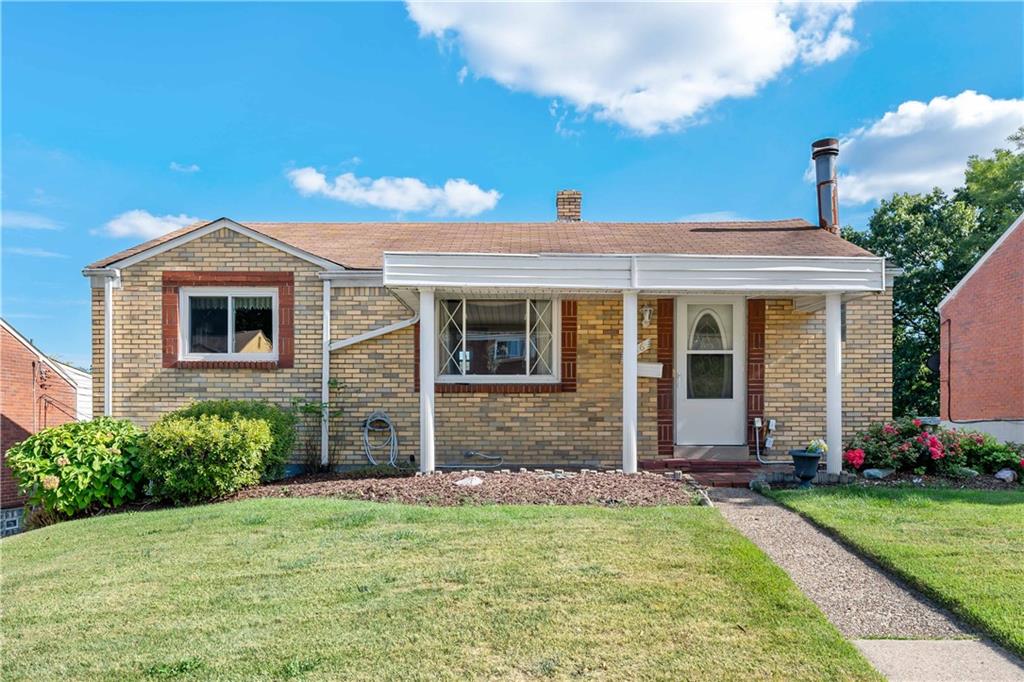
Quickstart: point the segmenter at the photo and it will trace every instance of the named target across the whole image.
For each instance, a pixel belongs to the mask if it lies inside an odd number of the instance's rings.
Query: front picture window
[[[440,376],[543,377],[553,378],[555,372],[555,331],[554,308],[552,300],[487,300],[447,299],[440,301],[438,313],[439,330],[438,347],[438,363]]]
[[[233,358],[259,360],[273,359],[276,354],[276,294],[269,291],[224,291],[199,288],[183,292],[183,321],[185,325],[185,357],[195,359],[228,359]]]

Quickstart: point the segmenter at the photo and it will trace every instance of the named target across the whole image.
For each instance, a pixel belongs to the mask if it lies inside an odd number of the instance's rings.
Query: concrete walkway
[[[760,495],[744,489],[717,488],[710,491],[711,498],[726,519],[772,558],[819,607],[840,632],[855,644],[875,667],[891,680],[1024,681],[1024,663],[991,642],[979,639],[975,632],[944,610],[844,547],[805,519]]]

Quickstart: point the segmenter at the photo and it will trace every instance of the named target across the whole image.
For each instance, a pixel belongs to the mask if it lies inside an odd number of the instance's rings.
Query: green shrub
[[[295,440],[296,416],[290,412],[266,402],[254,400],[212,400],[194,403],[171,414],[183,417],[198,417],[204,415],[215,415],[227,420],[236,415],[245,418],[265,420],[269,426],[273,442],[271,447],[265,456],[260,476],[264,482],[283,478],[285,466],[292,452]]]
[[[40,505],[48,512],[71,516],[101,507],[117,507],[133,500],[140,494],[143,481],[139,456],[143,433],[129,421],[102,417],[90,421],[74,422],[42,430],[9,449],[5,459],[24,491],[28,493],[30,505]]]
[[[214,499],[259,482],[265,458],[273,443],[270,428],[266,420],[245,418],[237,415],[224,419],[216,415],[204,415],[197,417],[183,417],[172,413],[160,419],[149,431],[143,445],[141,456],[143,474],[150,480],[154,496],[177,503],[190,503]]]
[[[1015,470],[1019,473],[1024,473],[1024,467],[1021,463],[1023,456],[1015,444],[1002,442],[990,435],[976,432],[960,432],[960,443],[966,459],[966,466],[985,473],[994,473],[1004,468],[1010,468]]]

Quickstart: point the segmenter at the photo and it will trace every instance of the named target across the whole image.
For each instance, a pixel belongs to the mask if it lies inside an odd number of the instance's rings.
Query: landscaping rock
[[[975,470],[968,467],[959,467],[954,471],[954,475],[960,478],[974,478],[979,476],[979,472]]]
[[[885,469],[872,468],[863,470],[862,474],[865,479],[872,480],[882,480],[894,473],[894,469]]]
[[[480,477],[476,476],[470,476],[470,477],[459,480],[454,483],[458,486],[469,487],[479,486],[482,485],[484,481]]]
[[[771,485],[766,480],[759,478],[754,478],[749,484],[749,488],[754,491],[763,494],[771,491]]]
[[[595,504],[607,506],[650,506],[666,504],[689,505],[698,497],[693,481],[685,476],[680,480],[670,480],[654,473],[642,472],[632,476],[598,475],[581,476],[569,471],[559,477],[550,472],[540,474],[532,472],[522,473],[479,472],[474,476],[467,476],[468,471],[454,472],[437,472],[427,476],[416,476],[347,480],[338,475],[320,474],[297,477],[246,489],[227,499],[247,499],[271,497],[329,497],[438,506],[473,504],[509,504],[566,505]],[[485,484],[459,484],[475,478]]]
[[[996,478],[1007,483],[1011,483],[1015,481],[1017,477],[1016,472],[1008,468],[1004,468],[999,471],[995,474],[995,478]]]

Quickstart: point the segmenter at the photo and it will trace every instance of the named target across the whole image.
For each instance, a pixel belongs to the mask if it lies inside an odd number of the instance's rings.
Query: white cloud
[[[728,97],[747,97],[797,63],[815,66],[836,59],[857,45],[852,36],[854,3],[810,4],[792,2],[699,4],[681,3],[432,3],[408,2],[408,14],[418,25],[422,36],[432,36],[445,45],[457,46],[474,75],[491,79],[511,89],[558,99],[600,119],[613,121],[645,136],[695,123],[707,108]]]
[[[948,191],[963,183],[967,158],[972,154],[987,155],[996,147],[1007,146],[1006,138],[1024,123],[1024,99],[997,99],[969,90],[952,97],[935,97],[930,102],[907,101],[869,125],[854,130],[841,141],[840,156],[839,196],[842,203],[848,205],[866,204],[902,192],[928,192],[936,186]]]
[[[287,175],[295,188],[304,196],[319,195],[359,206],[367,206],[404,213],[427,212],[436,215],[472,216],[494,208],[502,195],[496,190],[484,190],[464,179],[448,179],[442,187],[430,186],[417,178],[403,177],[385,177],[377,178],[359,177],[350,172],[341,174],[330,180],[322,173],[311,167],[304,167],[289,171]]]
[[[126,237],[133,236],[138,237],[153,238],[182,227],[198,222],[200,219],[183,214],[173,215],[155,216],[144,210],[137,209],[124,212],[107,222],[99,232],[112,237]]]
[[[3,250],[11,254],[33,257],[50,258],[67,258],[68,256],[64,254],[33,247],[8,247]]]
[[[180,164],[176,161],[172,161],[169,166],[170,170],[181,173],[189,174],[198,172],[202,169],[195,163],[187,164]]]
[[[31,212],[12,210],[4,210],[0,216],[0,226],[5,229],[58,230],[62,228],[61,224],[45,216]]]

